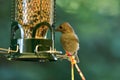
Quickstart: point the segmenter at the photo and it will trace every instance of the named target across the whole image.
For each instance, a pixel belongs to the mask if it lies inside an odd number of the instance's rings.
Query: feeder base
[[[34,53],[24,53],[20,54],[19,52],[19,54],[12,56],[11,55],[7,57],[9,58],[6,59],[10,60],[21,61],[32,61],[43,62],[52,61],[56,61],[57,60],[56,55],[58,53],[52,53],[54,54],[50,53],[36,53],[38,54]],[[59,53],[61,53],[60,51]],[[57,52],[58,52],[58,51],[57,50]]]

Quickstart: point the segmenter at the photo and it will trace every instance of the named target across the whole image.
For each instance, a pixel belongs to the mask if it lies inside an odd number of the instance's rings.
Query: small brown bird
[[[79,63],[79,59],[77,53],[77,52],[79,49],[79,41],[77,36],[74,31],[72,27],[68,22],[65,22],[63,23],[55,30],[61,32],[62,33],[61,37],[61,41],[63,48],[66,52],[67,53],[72,56],[75,56],[75,59],[77,63]],[[68,55],[65,54],[67,58]]]

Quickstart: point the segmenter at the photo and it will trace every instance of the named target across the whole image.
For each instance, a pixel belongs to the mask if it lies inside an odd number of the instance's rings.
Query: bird
[[[74,30],[70,24],[69,22],[63,22],[63,23],[59,25],[61,26],[59,26],[54,30],[62,33],[60,39],[60,43],[61,41],[62,46],[66,53],[64,56],[67,56],[65,57],[70,56],[74,56],[77,63],[79,63],[79,58],[77,53],[80,48],[79,45],[79,40]]]

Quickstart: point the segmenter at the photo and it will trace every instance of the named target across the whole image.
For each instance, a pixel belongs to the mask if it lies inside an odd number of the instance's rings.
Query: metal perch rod
[[[16,49],[17,50],[11,50],[10,48],[6,49],[4,48],[0,48],[0,51],[4,51],[8,53],[12,52],[16,53],[14,52],[18,52],[19,46],[17,44]]]

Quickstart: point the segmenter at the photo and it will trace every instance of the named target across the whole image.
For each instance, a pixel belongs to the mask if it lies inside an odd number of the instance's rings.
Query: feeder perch
[[[57,60],[56,54],[57,55],[61,54],[61,51],[56,51],[54,44],[54,37],[55,15],[55,0],[12,0],[12,4],[11,19],[11,39],[10,47],[8,51],[9,55],[6,57],[10,60],[14,60],[31,61],[41,61],[39,62],[53,61]],[[50,39],[46,37],[48,36],[46,35],[50,35]]]

